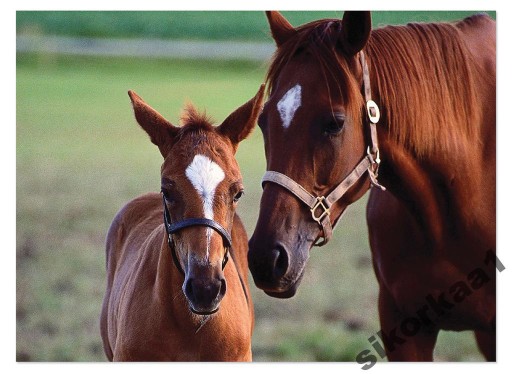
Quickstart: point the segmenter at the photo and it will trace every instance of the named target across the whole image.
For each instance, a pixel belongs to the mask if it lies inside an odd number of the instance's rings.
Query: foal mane
[[[192,103],[187,103],[180,117],[180,126],[176,138],[177,143],[186,137],[190,139],[192,145],[197,145],[204,142],[210,142],[212,137],[208,135],[215,132],[215,127],[211,118],[204,112],[199,112]]]
[[[206,115],[206,112],[199,112],[193,104],[188,103],[185,107],[180,117],[180,134],[183,135],[186,133],[193,131],[201,131],[208,132],[214,130],[213,121],[211,118]]]
[[[364,51],[368,62],[374,99],[380,107],[391,138],[399,144],[413,152],[418,157],[429,157],[435,153],[466,152],[479,138],[478,128],[482,114],[477,98],[474,66],[459,29],[452,23],[414,23],[400,26],[388,26],[373,30]],[[270,89],[289,60],[298,53],[308,52],[317,59],[325,76],[329,75],[335,78],[349,115],[356,123],[360,123],[363,108],[362,83],[357,81],[350,66],[351,62],[344,57],[338,44],[342,21],[329,19],[309,23],[297,28],[295,36],[276,51],[267,75]]]

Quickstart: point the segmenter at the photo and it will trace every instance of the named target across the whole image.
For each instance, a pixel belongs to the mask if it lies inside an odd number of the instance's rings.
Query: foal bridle
[[[330,218],[330,207],[336,203],[367,171],[372,185],[384,190],[386,188],[379,184],[377,180],[380,161],[376,126],[380,118],[380,111],[378,105],[371,99],[371,90],[369,72],[368,66],[363,52],[361,50],[360,57],[363,74],[363,87],[366,104],[366,112],[370,129],[370,137],[371,145],[367,147],[367,151],[365,156],[331,193],[326,196],[316,196],[310,193],[299,184],[289,177],[281,173],[274,171],[267,171],[262,178],[262,184],[269,182],[277,184],[283,187],[308,206],[312,215],[312,219],[318,223],[322,229],[323,234],[321,243],[317,241],[314,245],[319,246],[323,246],[329,241],[332,236],[332,224]]]
[[[232,241],[231,236],[224,227],[215,221],[207,218],[191,218],[173,223],[172,224],[166,201],[165,195],[162,192],[164,217],[164,224],[166,229],[169,248],[170,248],[173,260],[178,270],[184,275],[185,273],[178,259],[176,251],[176,245],[173,245],[173,234],[185,228],[193,226],[205,226],[213,229],[221,235],[225,251],[222,263],[222,269],[224,269],[228,261],[228,254],[232,245]]]
[[[179,261],[176,251],[176,246],[173,242],[173,234],[185,228],[193,226],[204,226],[212,228],[221,235],[223,242],[225,252],[222,262],[222,270],[224,270],[229,258],[229,256],[233,258],[233,262],[238,275],[239,280],[244,293],[247,304],[249,305],[249,296],[248,291],[244,282],[232,248],[232,241],[230,233],[220,224],[213,220],[205,218],[192,218],[172,223],[167,205],[165,196],[162,191],[164,224],[167,234],[168,245],[171,252],[174,263],[176,267],[182,275],[186,275]]]

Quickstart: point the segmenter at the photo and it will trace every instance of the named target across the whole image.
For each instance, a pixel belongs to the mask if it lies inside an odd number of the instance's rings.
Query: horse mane
[[[181,114],[180,118],[181,130],[184,131],[196,131],[200,130],[211,131],[214,129],[213,124],[213,120],[204,112],[199,112],[195,106],[191,103],[187,103]]]
[[[388,26],[374,31],[366,47],[372,78],[376,83],[391,135],[397,142],[411,149],[419,156],[428,156],[435,152],[454,152],[469,149],[471,143],[477,142],[479,137],[478,128],[481,118],[475,87],[475,73],[470,63],[471,56],[456,25],[452,23],[414,23],[403,26]]]
[[[481,116],[475,88],[475,74],[470,55],[459,30],[454,23],[414,23],[400,26],[388,26],[373,30],[364,51],[368,62],[374,99],[379,105],[391,139],[413,152],[418,157],[427,157],[437,152],[444,154],[448,152],[467,151],[479,137],[478,128]],[[339,87],[343,87],[343,99],[349,106],[347,111],[354,121],[361,121],[363,102],[361,82],[357,82],[350,67],[350,60],[344,57],[337,46],[341,29],[341,21],[329,19],[312,22],[296,28],[296,36],[278,48],[273,58],[267,77],[270,89],[287,62],[295,55],[306,51],[317,58],[324,73],[336,78]]]

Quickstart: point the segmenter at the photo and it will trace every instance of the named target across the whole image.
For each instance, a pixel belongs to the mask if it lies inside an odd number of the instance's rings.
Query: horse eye
[[[325,135],[329,135],[331,136],[339,134],[343,128],[345,119],[345,116],[341,114],[337,114],[330,118],[330,119],[325,125],[323,130],[324,130]]]
[[[161,192],[162,193],[164,197],[167,202],[167,203],[172,204],[174,201],[174,199],[172,195],[169,191],[168,189],[162,187]]]
[[[244,192],[244,190],[239,190],[241,191],[237,192],[233,198],[233,202],[235,202],[235,203],[239,201],[239,199],[243,196]]]

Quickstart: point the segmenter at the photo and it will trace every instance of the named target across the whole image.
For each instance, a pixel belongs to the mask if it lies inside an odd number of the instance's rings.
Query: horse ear
[[[265,88],[265,84],[262,84],[256,95],[246,103],[241,106],[228,116],[216,129],[218,133],[228,138],[234,147],[235,152],[240,142],[246,138],[247,138],[254,128],[262,108]]]
[[[280,46],[296,33],[296,31],[293,26],[289,23],[283,15],[277,11],[266,11],[266,15],[269,23],[273,39],[275,40],[277,46]]]
[[[342,31],[340,43],[343,50],[350,55],[354,55],[360,51],[366,44],[370,36],[371,30],[371,13],[368,11],[348,11],[344,13],[342,21]]]
[[[178,128],[174,126],[155,110],[151,107],[140,97],[134,92],[130,90],[128,94],[131,100],[136,120],[149,136],[152,142],[157,145],[163,157],[165,158],[167,154],[168,148],[178,129]]]

